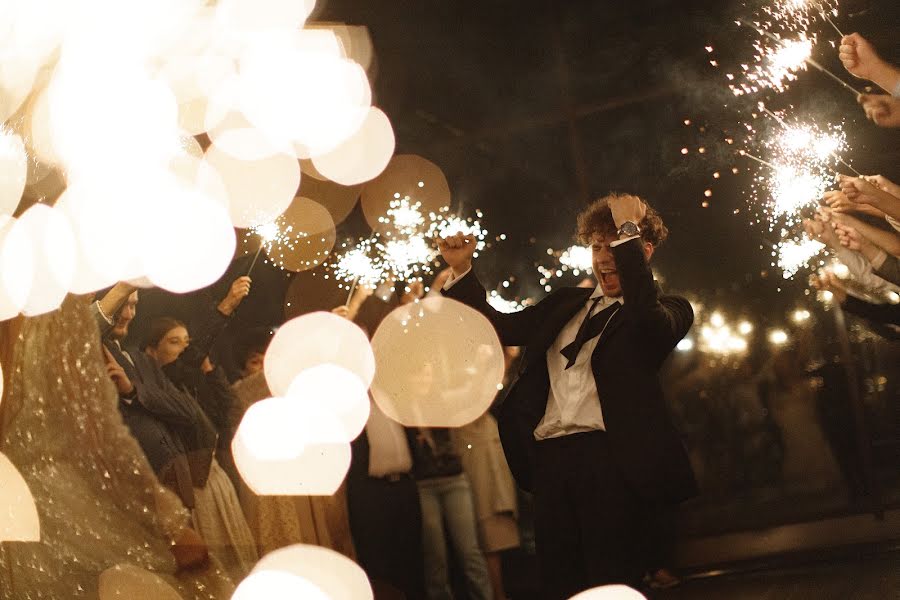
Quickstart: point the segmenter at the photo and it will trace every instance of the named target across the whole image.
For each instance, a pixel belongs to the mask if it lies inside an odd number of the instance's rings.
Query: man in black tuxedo
[[[652,536],[647,527],[659,515],[698,492],[686,452],[666,410],[658,375],[659,367],[693,324],[691,303],[680,297],[663,295],[655,284],[647,261],[668,233],[658,213],[634,195],[610,195],[591,203],[578,218],[579,238],[593,249],[593,271],[599,283],[596,289],[560,288],[538,304],[515,314],[501,314],[488,305],[482,285],[471,271],[475,240],[462,234],[440,241],[441,253],[453,271],[453,279],[444,286],[444,295],[470,305],[489,317],[504,345],[526,347],[518,376],[499,412],[501,440],[512,472],[521,487],[534,492],[536,545],[547,598],[564,599],[584,589],[615,582],[637,586],[646,570]]]

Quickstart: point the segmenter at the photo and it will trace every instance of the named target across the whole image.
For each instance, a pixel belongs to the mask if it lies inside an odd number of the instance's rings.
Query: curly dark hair
[[[617,236],[617,231],[609,204],[611,199],[619,197],[627,197],[638,198],[648,208],[645,217],[638,223],[643,241],[648,242],[656,248],[668,238],[668,230],[658,212],[645,201],[634,195],[613,193],[593,201],[577,216],[577,236],[579,243],[587,245],[591,243],[594,234]]]

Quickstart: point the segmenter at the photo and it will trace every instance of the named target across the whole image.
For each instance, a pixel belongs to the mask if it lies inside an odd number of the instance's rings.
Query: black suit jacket
[[[697,494],[697,486],[685,449],[667,411],[658,375],[659,367],[692,326],[693,313],[690,303],[682,297],[662,295],[656,285],[639,240],[631,240],[613,248],[623,292],[624,305],[611,320],[592,355],[591,361],[611,449],[625,479],[646,500],[656,502],[679,502]],[[526,347],[517,378],[500,408],[498,423],[504,451],[515,479],[523,489],[532,490],[535,444],[533,432],[545,413],[549,390],[549,378],[546,353],[562,329],[587,302],[593,290],[581,288],[562,288],[535,305],[513,314],[502,314],[487,304],[484,288],[473,274],[469,273],[444,292],[445,296],[461,301],[483,313],[494,325],[503,345]]]

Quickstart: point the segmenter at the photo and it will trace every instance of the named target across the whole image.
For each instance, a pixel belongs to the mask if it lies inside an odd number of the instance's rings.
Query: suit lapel
[[[552,309],[537,335],[535,340],[528,348],[529,357],[527,363],[531,364],[534,360],[543,359],[546,352],[558,336],[561,330],[584,305],[592,293],[594,289],[580,288],[574,288],[565,297],[561,297],[556,306]]]

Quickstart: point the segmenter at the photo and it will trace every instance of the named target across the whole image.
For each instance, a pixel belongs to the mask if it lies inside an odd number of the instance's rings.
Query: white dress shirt
[[[601,405],[591,364],[591,357],[602,335],[596,336],[586,341],[581,348],[575,362],[569,369],[565,368],[568,360],[560,351],[575,340],[578,330],[596,298],[600,298],[591,314],[595,315],[615,303],[622,303],[623,299],[603,297],[599,284],[585,304],[562,329],[546,354],[550,386],[545,415],[535,429],[534,436],[537,440],[559,437],[573,433],[605,429]]]

